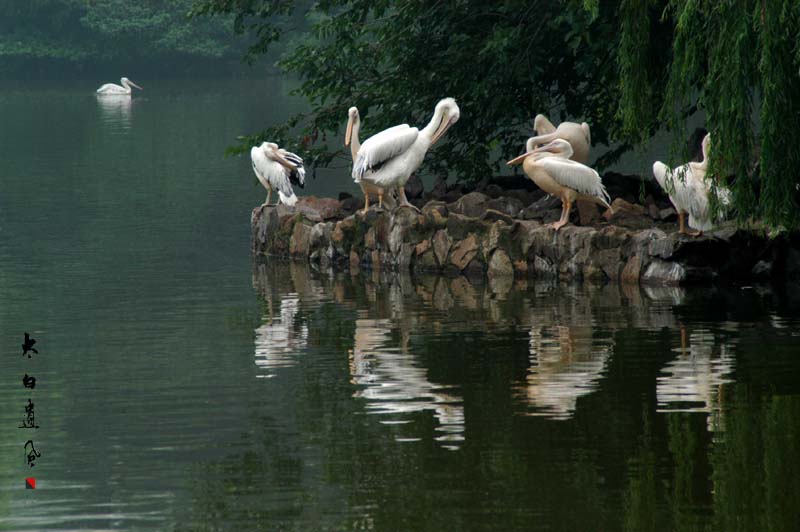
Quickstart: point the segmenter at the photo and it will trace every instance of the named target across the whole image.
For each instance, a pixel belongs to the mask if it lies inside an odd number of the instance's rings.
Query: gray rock
[[[753,267],[751,273],[754,278],[759,279],[769,279],[772,275],[773,267],[773,263],[768,261],[760,260]]]
[[[652,226],[652,222],[645,208],[640,205],[630,203],[621,198],[617,198],[611,203],[612,211],[606,211],[603,215],[606,220],[610,223],[618,226],[633,229],[644,229]]]
[[[388,239],[389,249],[392,255],[395,256],[400,252],[400,249],[403,242],[403,227],[400,223],[395,223],[390,231]]]
[[[559,219],[562,211],[562,204],[560,199],[552,196],[545,196],[531,204],[523,210],[521,217],[526,220],[539,220],[545,223],[549,223]]]
[[[519,217],[524,207],[523,203],[519,199],[505,196],[502,196],[498,198],[490,200],[486,203],[485,208],[495,210],[514,218]]]
[[[478,217],[487,209],[486,204],[490,198],[484,194],[479,192],[472,192],[463,196],[462,196],[456,201],[448,205],[448,209],[451,213],[455,213],[474,218]]]
[[[536,277],[547,278],[553,278],[557,277],[558,271],[554,265],[546,258],[539,256],[534,256],[533,269]]]
[[[479,188],[478,190],[484,193],[491,198],[496,198],[503,194],[504,190],[499,186],[495,184],[490,184],[483,188]]]
[[[289,250],[290,254],[294,256],[304,256],[308,255],[310,238],[312,228],[308,225],[299,222],[294,225],[294,229],[291,236]]]
[[[487,273],[490,279],[495,277],[504,276],[513,276],[514,272],[514,267],[507,253],[501,249],[497,249],[492,255],[489,261]]]
[[[468,237],[456,243],[453,247],[450,256],[450,263],[455,266],[458,270],[462,270],[477,256],[479,249],[479,243],[478,239],[474,233],[470,233]]]
[[[659,211],[659,219],[662,221],[672,221],[677,220],[677,214],[676,210],[672,207],[661,209]]]
[[[427,214],[431,212],[436,211],[443,217],[447,217],[449,213],[447,206],[444,202],[437,200],[431,200],[422,207],[421,211],[423,214]]]
[[[656,259],[649,264],[641,278],[641,283],[655,284],[678,285],[686,279],[687,273],[686,268],[680,264],[675,262],[668,262]]]
[[[440,267],[446,264],[448,255],[452,242],[446,230],[438,230],[434,235],[432,241],[435,258]]]
[[[489,223],[493,223],[497,221],[500,221],[510,226],[514,221],[512,216],[494,209],[488,209],[481,215],[480,219],[485,222]]]

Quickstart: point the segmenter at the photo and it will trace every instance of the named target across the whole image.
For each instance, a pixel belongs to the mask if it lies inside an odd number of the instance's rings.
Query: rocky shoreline
[[[432,272],[454,275],[533,278],[672,285],[727,279],[736,281],[800,278],[800,239],[795,235],[768,236],[764,230],[742,229],[730,223],[702,237],[678,235],[672,208],[650,195],[644,206],[627,201],[624,194],[616,197],[614,215],[606,219],[593,204],[578,205],[577,216],[581,225],[568,225],[557,232],[543,224],[558,218],[560,203],[530,190],[521,189],[495,195],[490,190],[434,199],[416,193],[415,203],[422,206],[420,213],[408,208],[394,210],[373,208],[365,214],[349,212],[359,204],[358,198],[302,198],[296,206],[262,206],[254,209],[251,216],[252,250],[256,256],[289,257],[336,269]]]

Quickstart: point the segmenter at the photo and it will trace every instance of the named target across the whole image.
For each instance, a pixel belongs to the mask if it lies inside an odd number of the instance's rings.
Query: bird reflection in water
[[[131,113],[134,100],[128,97],[106,97],[98,95],[96,98],[101,114],[102,122],[112,125],[120,126],[124,129],[128,129],[131,124]]]
[[[368,413],[387,417],[381,423],[390,425],[412,423],[411,414],[428,410],[432,411],[438,422],[435,430],[439,435],[435,437],[446,449],[457,450],[464,439],[464,412],[461,398],[448,392],[449,387],[430,382],[427,377],[427,369],[420,366],[409,348],[411,324],[404,320],[402,311],[402,292],[396,284],[390,291],[394,318],[375,319],[367,317],[371,312],[359,311],[360,317],[355,321],[354,346],[350,354],[351,382],[360,387],[353,396],[365,400]],[[397,441],[418,441],[420,437],[398,437]],[[400,339],[399,344],[392,341],[398,334]]]
[[[699,329],[689,333],[684,326],[680,326],[680,347],[672,350],[678,353],[677,358],[665,366],[657,380],[657,400],[659,412],[704,412],[709,414],[707,422],[709,431],[722,431],[723,427],[721,413],[724,384],[733,381],[727,377],[733,372],[734,360],[731,346],[720,340],[711,331]]]
[[[700,328],[690,331],[675,317],[675,307],[686,303],[687,293],[682,287],[646,287],[645,292],[651,301],[664,304],[668,307],[669,323],[663,321],[662,325],[676,332],[681,346],[671,349],[678,355],[662,369],[656,384],[657,412],[703,412],[709,414],[707,423],[709,431],[722,430],[723,425],[721,413],[723,385],[733,381],[727,377],[732,374],[734,363],[732,344],[710,330]],[[735,329],[735,324],[729,323],[727,327]]]
[[[265,314],[259,327],[255,329],[255,363],[264,372],[258,376],[264,378],[275,377],[274,369],[295,366],[297,356],[307,348],[309,332],[307,321],[298,316],[304,304],[316,304],[322,296],[323,290],[316,282],[309,278],[305,270],[292,265],[288,268],[269,268],[261,263],[254,272],[253,285],[260,293],[266,304]],[[286,293],[286,286],[292,287],[294,291]]]
[[[295,317],[298,311],[300,300],[296,295],[287,295],[281,300],[279,314],[275,317],[272,312],[272,303],[269,304],[270,308],[269,315],[263,324],[255,330],[255,364],[267,372],[259,377],[274,377],[272,370],[283,367],[289,367],[294,365],[296,355],[307,346],[308,328],[305,323],[295,325]]]
[[[531,409],[529,415],[543,416],[558,420],[565,420],[572,417],[576,409],[578,398],[594,392],[605,370],[607,360],[613,349],[613,340],[609,333],[602,337],[595,335],[592,304],[588,299],[577,297],[568,290],[558,289],[566,292],[558,298],[559,304],[547,307],[532,302],[530,308],[529,355],[529,368],[521,390],[521,395]]]

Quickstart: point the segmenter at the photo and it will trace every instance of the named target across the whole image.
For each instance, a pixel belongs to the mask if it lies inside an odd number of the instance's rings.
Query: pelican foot
[[[417,207],[410,203],[406,202],[407,203],[402,203],[395,208],[394,210],[396,211],[403,207],[407,207],[412,209],[421,214],[421,210]]]
[[[553,222],[549,224],[546,224],[546,227],[549,227],[557,231],[562,227],[568,223],[568,221],[564,221],[560,220],[559,221]]]
[[[692,237],[698,237],[703,236],[703,231],[690,231],[685,229],[683,230],[679,230],[677,234]]]

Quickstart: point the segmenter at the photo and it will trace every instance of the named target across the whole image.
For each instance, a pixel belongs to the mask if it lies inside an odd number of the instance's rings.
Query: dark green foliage
[[[341,151],[342,136],[349,106],[357,105],[365,122],[362,138],[400,122],[423,127],[431,117],[436,102],[447,95],[455,97],[462,111],[460,122],[447,133],[446,142],[436,146],[436,157],[427,158],[424,169],[432,173],[451,169],[462,179],[475,180],[497,173],[499,162],[521,152],[526,137],[532,134],[532,119],[537,112],[548,114],[555,123],[567,119],[591,122],[593,139],[605,143],[618,122],[614,119],[617,96],[617,67],[613,56],[608,54],[608,42],[616,37],[617,23],[603,3],[572,0],[554,9],[552,2],[512,0],[504,3],[467,1],[441,3],[358,0],[354,1],[327,0],[318,3],[307,13],[308,31],[294,39],[294,44],[279,65],[303,80],[298,92],[312,103],[312,113],[243,141],[241,148],[266,136],[287,142],[289,133],[302,126],[298,138],[312,165],[329,163]],[[200,13],[234,13],[238,29],[256,28],[261,39],[257,47],[264,46],[279,35],[282,27],[267,16],[289,14],[285,3],[260,0],[210,0],[201,2]],[[327,143],[323,142],[330,133],[336,136]]]
[[[167,61],[196,60],[238,59],[242,51],[233,38],[233,25],[231,17],[205,20],[191,19],[188,15],[194,0],[149,0],[133,2],[122,0],[91,1],[87,0],[0,0],[0,70],[13,70],[14,65],[29,66],[37,62],[69,64],[152,63]]]

